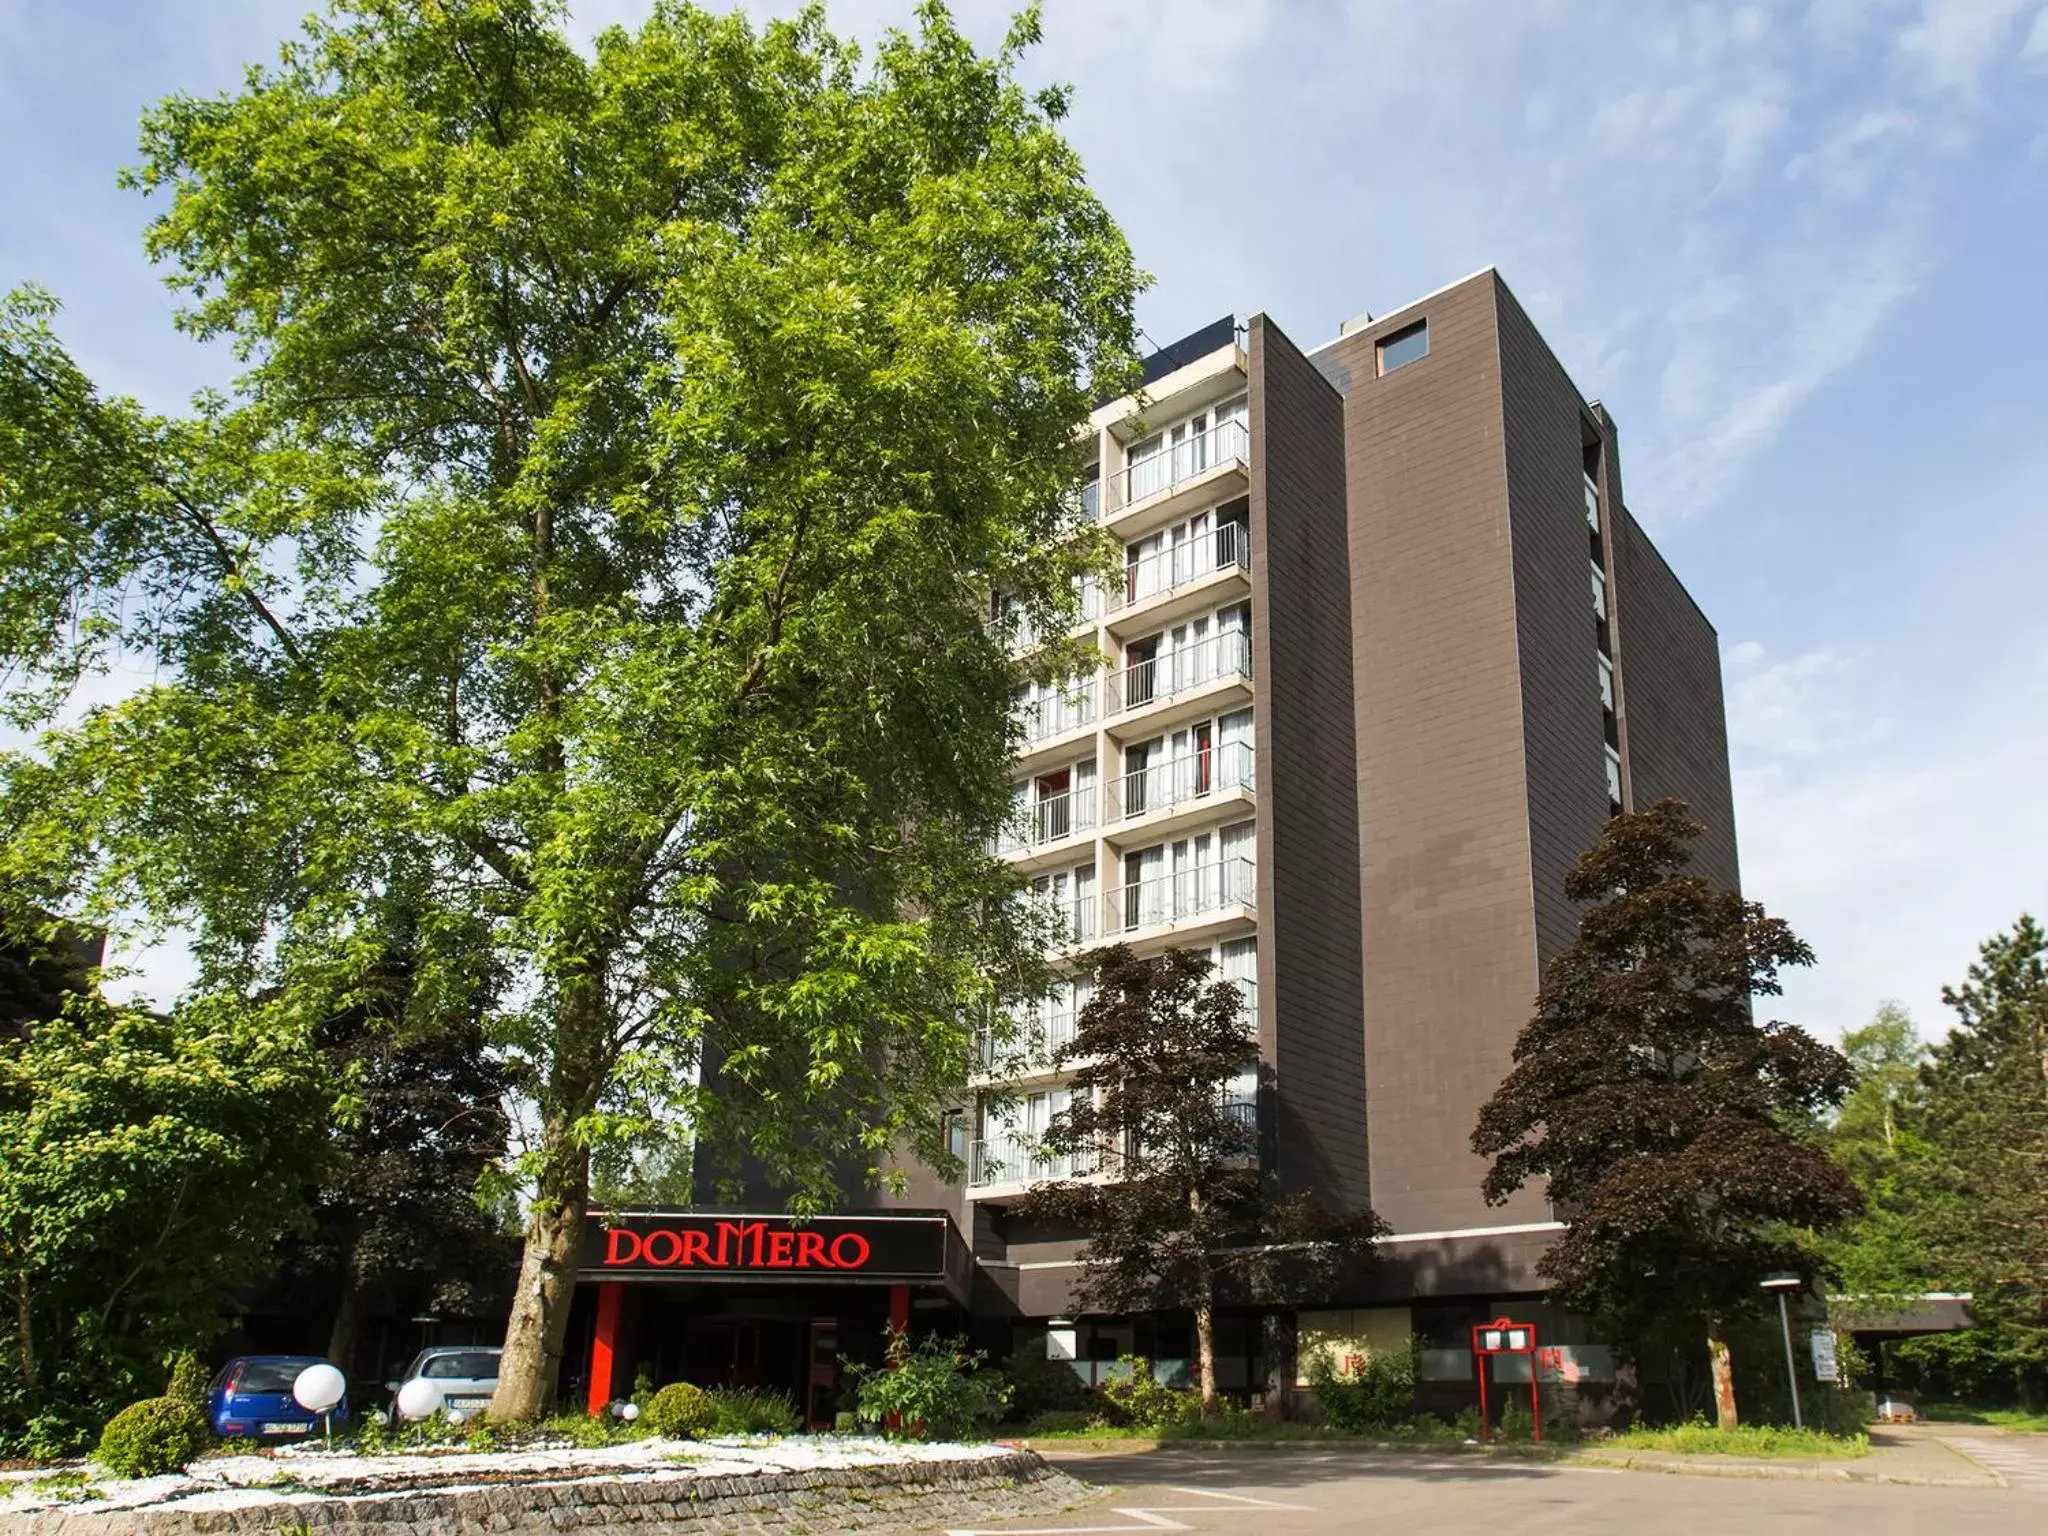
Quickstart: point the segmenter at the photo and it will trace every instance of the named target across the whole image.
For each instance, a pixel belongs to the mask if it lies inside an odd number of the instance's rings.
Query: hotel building
[[[1094,413],[1084,505],[1124,550],[1122,582],[1086,595],[1084,628],[1100,667],[1019,700],[1023,742],[1003,851],[1062,914],[1074,953],[1118,941],[1142,953],[1197,948],[1244,993],[1253,1048],[1232,1099],[1257,1120],[1266,1170],[1283,1189],[1313,1188],[1335,1206],[1370,1205],[1392,1227],[1366,1289],[1280,1319],[1245,1312],[1221,1318],[1223,1385],[1250,1392],[1292,1385],[1308,1349],[1420,1334],[1426,1399],[1471,1393],[1470,1323],[1510,1310],[1534,1317],[1596,1388],[1607,1352],[1543,1303],[1534,1264],[1560,1228],[1539,1188],[1489,1208],[1469,1138],[1479,1109],[1502,1078],[1546,964],[1576,933],[1562,874],[1615,812],[1677,795],[1706,826],[1695,867],[1731,887],[1738,875],[1716,634],[1626,508],[1615,421],[1575,386],[1497,273],[1489,269],[1303,351],[1266,315],[1217,322],[1155,353],[1139,391]],[[1032,1181],[1080,1172],[1035,1145],[1066,1096],[1051,1060],[1088,995],[1077,976],[1023,1023],[1017,1047],[985,1054],[993,1098],[963,1104],[954,1126],[966,1180],[953,1186],[918,1168],[902,1201],[868,1198],[851,1223],[916,1222],[930,1264],[882,1274],[892,1316],[950,1317],[999,1352],[1043,1333],[1090,1378],[1125,1351],[1186,1359],[1185,1318],[1090,1318],[1077,1311],[1077,1235],[1037,1229],[1013,1209]],[[879,1320],[880,1294],[778,1277],[782,1291],[700,1287],[672,1270],[660,1276],[678,1313],[736,1330],[779,1316],[812,1330],[773,1347],[823,1385],[825,1345]],[[592,1329],[630,1287],[592,1259]]]

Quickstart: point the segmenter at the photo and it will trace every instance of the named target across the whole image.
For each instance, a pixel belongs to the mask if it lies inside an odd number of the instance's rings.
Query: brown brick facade
[[[1358,1025],[1363,1007],[1357,879],[1358,811],[1351,705],[1355,687],[1351,638],[1342,396],[1270,320],[1260,315],[1250,322],[1251,509],[1256,745],[1260,776],[1259,832],[1261,936],[1259,966],[1267,1114],[1276,1174],[1287,1189],[1311,1189],[1347,1209],[1369,1202],[1364,1044]]]

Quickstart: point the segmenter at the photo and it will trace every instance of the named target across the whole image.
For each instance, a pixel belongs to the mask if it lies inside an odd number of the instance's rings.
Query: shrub
[[[1501,1406],[1497,1421],[1497,1438],[1504,1442],[1526,1442],[1532,1440],[1534,1423],[1530,1409],[1515,1398],[1510,1398]]]
[[[1053,1409],[1036,1414],[1028,1421],[1031,1432],[1041,1434],[1081,1431],[1101,1426],[1100,1418],[1095,1412],[1085,1409]]]
[[[1078,1411],[1089,1407],[1093,1392],[1066,1362],[1047,1358],[1042,1341],[1023,1344],[1004,1360],[1000,1368],[1011,1389],[1009,1412],[1013,1422],[1035,1423],[1045,1413]]]
[[[872,1425],[885,1424],[895,1415],[901,1432],[944,1438],[960,1438],[984,1432],[998,1420],[1010,1398],[1011,1386],[997,1371],[984,1368],[985,1354],[967,1349],[964,1340],[928,1336],[913,1348],[904,1332],[891,1328],[885,1348],[885,1363],[879,1367],[849,1365],[848,1372],[857,1386],[856,1413],[861,1422]]]
[[[164,1393],[164,1397],[192,1403],[203,1411],[210,1376],[204,1364],[196,1354],[190,1351],[181,1351],[171,1358],[168,1381]]]
[[[1465,1440],[1475,1440],[1479,1438],[1483,1422],[1477,1403],[1464,1405],[1457,1414],[1453,1422],[1455,1431]]]
[[[1325,1351],[1318,1351],[1310,1362],[1309,1379],[1314,1391],[1318,1421],[1338,1430],[1354,1433],[1393,1429],[1413,1415],[1413,1361],[1407,1354],[1369,1353],[1358,1370],[1338,1372]]]
[[[688,1383],[673,1383],[654,1393],[642,1413],[642,1418],[656,1434],[666,1438],[694,1438],[708,1431],[716,1420],[717,1410],[710,1396],[700,1389]]]
[[[141,1400],[118,1412],[105,1426],[94,1458],[117,1476],[135,1478],[180,1471],[204,1450],[211,1439],[203,1416],[195,1404],[168,1397]]]
[[[751,1389],[716,1389],[707,1394],[714,1408],[712,1432],[718,1434],[791,1434],[800,1427],[800,1417],[794,1404],[787,1395]]]
[[[1434,1414],[1422,1413],[1409,1418],[1400,1426],[1405,1438],[1436,1441],[1453,1441],[1463,1438],[1460,1430]]]
[[[1116,1364],[1124,1369],[1100,1389],[1114,1423],[1160,1431],[1188,1428],[1200,1421],[1202,1400],[1198,1390],[1169,1387],[1158,1380],[1151,1359],[1142,1356],[1121,1356]]]

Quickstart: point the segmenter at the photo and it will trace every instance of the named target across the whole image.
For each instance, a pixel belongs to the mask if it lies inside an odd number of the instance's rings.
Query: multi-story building
[[[1614,421],[1576,388],[1498,275],[1489,269],[1379,318],[1362,316],[1307,353],[1265,315],[1210,325],[1148,359],[1142,390],[1096,411],[1083,505],[1124,549],[1122,582],[1085,594],[1083,630],[1100,666],[1020,699],[1015,813],[1002,848],[1064,917],[1073,956],[1108,942],[1202,950],[1244,993],[1251,1039],[1234,1100],[1257,1118],[1266,1170],[1284,1188],[1310,1187],[1337,1206],[1372,1206],[1393,1228],[1366,1290],[1300,1315],[1308,1343],[1419,1333],[1425,1376],[1470,1386],[1469,1322],[1542,1303],[1534,1263],[1560,1228],[1539,1189],[1489,1208],[1468,1138],[1530,1012],[1542,969],[1576,932],[1561,876],[1614,812],[1675,794],[1707,825],[1698,867],[1732,886],[1737,869],[1716,636],[1624,505]],[[1076,1317],[1077,1234],[1036,1228],[1012,1208],[1033,1181],[1088,1171],[1044,1154],[1036,1139],[1067,1099],[1051,1060],[1088,996],[1079,967],[1021,1028],[1017,1050],[987,1053],[1004,1091],[963,1106],[954,1133],[968,1175],[958,1187],[918,1171],[903,1206],[948,1215],[960,1249],[927,1300],[967,1311],[985,1335],[1052,1330],[1085,1375],[1129,1350],[1185,1359],[1185,1320]],[[1224,1386],[1285,1385],[1285,1337],[1249,1315],[1222,1320]],[[1558,1342],[1581,1345],[1580,1374],[1597,1381],[1604,1357],[1566,1318],[1548,1318]]]

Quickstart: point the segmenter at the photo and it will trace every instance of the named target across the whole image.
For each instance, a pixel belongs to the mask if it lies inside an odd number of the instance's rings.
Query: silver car
[[[452,1346],[425,1349],[414,1359],[402,1379],[386,1384],[393,1393],[393,1412],[395,1418],[424,1417],[434,1409],[430,1407],[423,1412],[409,1412],[400,1404],[407,1384],[417,1380],[429,1381],[440,1393],[439,1408],[453,1418],[469,1417],[486,1410],[497,1388],[501,1347]]]

